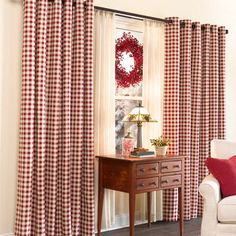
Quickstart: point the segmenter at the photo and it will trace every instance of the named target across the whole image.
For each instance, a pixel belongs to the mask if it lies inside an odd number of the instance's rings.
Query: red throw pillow
[[[219,181],[223,197],[231,196],[232,195],[236,195],[236,156],[234,156],[228,159],[206,158],[208,159],[205,162],[206,165],[211,174]]]

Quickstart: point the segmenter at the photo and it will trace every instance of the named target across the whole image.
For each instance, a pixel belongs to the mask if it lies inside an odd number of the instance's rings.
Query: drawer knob
[[[157,167],[153,167],[152,170],[157,171]]]
[[[174,165],[173,168],[180,168],[180,165]]]
[[[140,187],[144,187],[146,185],[144,183],[140,183],[139,185]]]
[[[140,172],[144,172],[144,168],[140,168],[139,170]]]
[[[173,182],[179,182],[179,179],[174,179]]]
[[[168,166],[162,166],[162,169],[168,169]]]
[[[164,185],[165,182],[167,185],[168,181],[168,180],[163,180],[161,181]]]
[[[151,185],[155,185],[156,187],[157,183],[156,182],[152,182],[148,184]]]

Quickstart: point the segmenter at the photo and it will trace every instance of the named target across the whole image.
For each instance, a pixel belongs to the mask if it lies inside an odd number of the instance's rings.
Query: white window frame
[[[144,24],[142,19],[138,18],[129,18],[124,16],[124,17],[119,15],[118,17],[116,14],[115,19],[115,29],[127,30],[128,31],[142,33],[144,34]],[[142,96],[123,96],[115,95],[115,100],[139,100],[143,102],[143,93],[142,91]],[[142,89],[143,91],[143,88]]]

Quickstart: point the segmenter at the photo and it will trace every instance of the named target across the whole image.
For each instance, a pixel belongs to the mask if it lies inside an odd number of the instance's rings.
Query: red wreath
[[[116,79],[117,87],[126,88],[137,85],[141,80],[142,82],[143,68],[143,47],[138,41],[130,32],[126,33],[124,32],[122,37],[118,38],[116,41]],[[134,61],[134,66],[132,66],[132,70],[128,73],[125,68],[121,65],[121,61],[123,60],[123,55],[121,54],[125,53],[123,52],[130,53],[130,57],[133,57]]]

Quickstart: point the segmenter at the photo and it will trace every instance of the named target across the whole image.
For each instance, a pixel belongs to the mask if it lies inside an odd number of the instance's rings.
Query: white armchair
[[[221,199],[221,195],[219,182],[211,175],[208,175],[203,181],[200,185],[199,191],[202,196],[204,200],[203,215],[201,229],[201,236],[236,236],[236,195],[228,197]],[[211,143],[211,157],[216,158],[228,158],[236,154],[236,142],[231,142],[224,140],[213,140]]]

